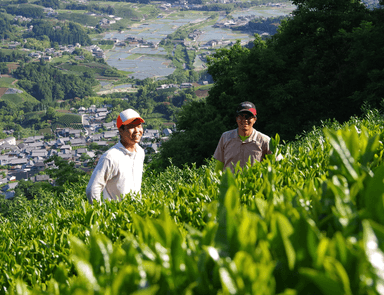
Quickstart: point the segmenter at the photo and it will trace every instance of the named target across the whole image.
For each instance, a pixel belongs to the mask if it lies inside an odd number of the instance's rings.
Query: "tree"
[[[158,159],[159,163],[155,164],[164,168],[170,164],[169,159],[172,159],[172,164],[180,167],[187,163],[195,163],[199,166],[205,164],[205,160],[211,157],[220,137],[221,133],[225,131],[225,127],[222,123],[222,117],[218,115],[214,107],[210,106],[205,101],[199,102],[194,101],[182,107],[182,111],[179,113],[177,125],[179,130],[173,134],[170,139],[162,144],[160,157]]]
[[[15,197],[19,197],[23,196],[30,200],[39,197],[42,191],[48,192],[52,190],[52,186],[50,183],[46,182],[33,182],[29,180],[26,180],[28,181],[21,179],[18,183],[17,187],[15,189]]]
[[[9,72],[9,70],[6,64],[7,63],[0,62],[0,74],[8,74]]]
[[[55,121],[57,118],[57,114],[54,108],[52,107],[48,107],[48,108],[46,112],[46,119],[48,120]]]
[[[85,172],[80,169],[74,167],[76,163],[72,162],[69,162],[56,155],[54,155],[43,162],[47,163],[54,162],[55,168],[50,168],[46,169],[47,174],[49,174],[55,181],[56,187],[55,185],[56,190],[60,190],[62,186],[66,183],[72,183],[78,181],[79,176],[85,175]]]

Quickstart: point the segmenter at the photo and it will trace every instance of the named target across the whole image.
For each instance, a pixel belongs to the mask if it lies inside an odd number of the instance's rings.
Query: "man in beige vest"
[[[246,101],[238,105],[236,113],[236,120],[238,128],[223,133],[214,154],[214,158],[216,159],[216,165],[215,170],[216,172],[224,170],[229,167],[234,174],[236,163],[240,161],[240,167],[244,167],[248,160],[250,160],[252,165],[257,161],[261,162],[265,157],[266,154],[270,154],[272,153],[269,148],[270,137],[254,129],[253,126],[256,122],[257,118],[257,113],[255,105],[252,102]]]

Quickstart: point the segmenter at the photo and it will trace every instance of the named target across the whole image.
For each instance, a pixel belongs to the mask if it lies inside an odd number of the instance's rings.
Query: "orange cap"
[[[132,109],[127,109],[123,111],[122,111],[119,115],[116,122],[117,128],[119,128],[123,125],[133,124],[137,125],[145,122],[143,118],[140,117],[139,113]]]

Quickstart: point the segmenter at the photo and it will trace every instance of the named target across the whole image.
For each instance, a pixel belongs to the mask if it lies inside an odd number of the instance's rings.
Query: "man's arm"
[[[88,200],[90,204],[93,204],[93,200],[95,200],[99,202],[101,199],[101,193],[106,185],[106,184],[108,177],[108,172],[110,169],[110,161],[105,159],[106,158],[101,158],[98,163],[93,172],[90,180],[88,184],[86,189],[86,193]]]
[[[223,170],[224,164],[224,148],[223,150],[224,140],[223,135],[222,135],[217,146],[213,156],[216,161],[215,170],[213,171],[217,174],[218,172]]]

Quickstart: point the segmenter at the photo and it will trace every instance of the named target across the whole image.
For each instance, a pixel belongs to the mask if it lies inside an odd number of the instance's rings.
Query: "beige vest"
[[[259,132],[254,129],[252,135],[244,141],[241,140],[238,134],[238,129],[234,129],[223,133],[221,137],[218,145],[214,154],[214,158],[224,163],[224,170],[228,167],[234,173],[234,168],[240,160],[240,167],[244,167],[249,158],[253,165],[256,161],[261,162],[264,158],[266,154],[270,154],[269,145],[270,137]]]

